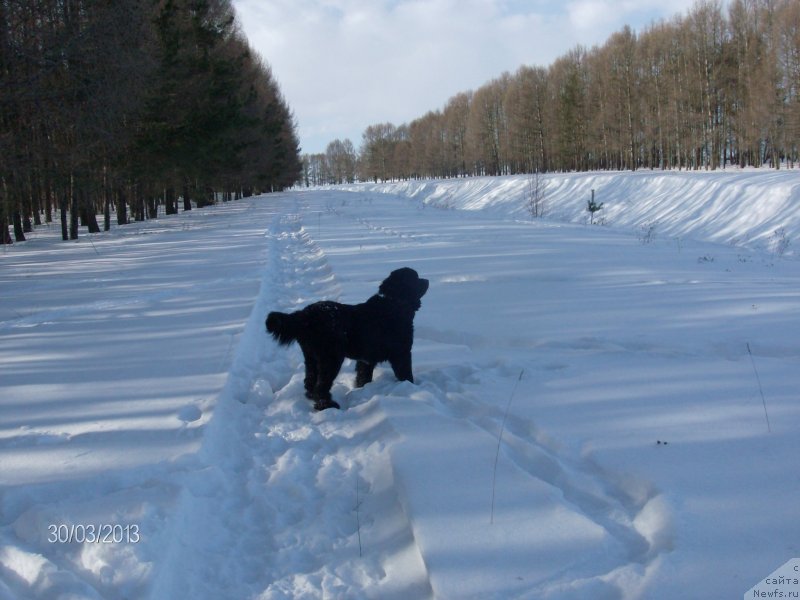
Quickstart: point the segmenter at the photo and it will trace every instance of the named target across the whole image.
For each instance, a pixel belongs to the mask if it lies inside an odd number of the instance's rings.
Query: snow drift
[[[544,216],[551,220],[579,223],[588,222],[587,203],[594,189],[596,201],[605,204],[598,216],[604,224],[627,229],[653,228],[658,234],[753,247],[769,251],[780,250],[781,241],[797,239],[800,228],[800,173],[797,169],[780,171],[732,169],[728,171],[669,171],[599,172],[539,175]],[[533,176],[513,176],[355,184],[338,188],[354,191],[384,193],[413,198],[424,204],[446,208],[486,211],[528,219]]]

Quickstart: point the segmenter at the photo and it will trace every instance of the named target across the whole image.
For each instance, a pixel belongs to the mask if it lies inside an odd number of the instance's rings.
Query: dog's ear
[[[387,297],[420,299],[426,292],[429,284],[428,280],[420,278],[415,270],[407,267],[403,267],[392,272],[381,284],[379,288],[379,293]]]
[[[397,271],[393,271],[379,286],[379,293],[384,296],[389,297],[395,297],[399,295],[400,291],[399,277],[396,275]]]

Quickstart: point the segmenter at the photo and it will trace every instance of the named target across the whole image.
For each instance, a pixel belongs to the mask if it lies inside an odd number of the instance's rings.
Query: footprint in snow
[[[179,410],[177,415],[179,419],[185,423],[193,422],[201,418],[202,412],[197,406],[193,405],[187,405]]]

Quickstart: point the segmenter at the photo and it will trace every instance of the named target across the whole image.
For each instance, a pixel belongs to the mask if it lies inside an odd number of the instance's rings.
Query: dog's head
[[[386,297],[412,304],[415,310],[419,309],[421,297],[427,292],[429,285],[428,279],[420,278],[415,270],[407,267],[403,267],[392,272],[381,284],[379,288],[379,293]]]

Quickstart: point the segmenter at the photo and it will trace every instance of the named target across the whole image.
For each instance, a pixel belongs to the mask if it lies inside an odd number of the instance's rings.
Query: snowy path
[[[311,413],[302,391],[302,367],[295,356],[265,341],[263,321],[267,311],[276,307],[288,309],[314,298],[335,298],[339,291],[325,258],[302,228],[302,221],[291,200],[282,201],[284,210],[275,216],[268,234],[268,265],[260,294],[237,352],[227,386],[200,454],[207,467],[198,470],[184,492],[183,504],[176,510],[170,550],[157,575],[151,598],[172,598],[188,594],[195,598],[301,598],[332,597],[423,598],[430,595],[430,585],[396,494],[386,446],[393,436],[376,404],[347,412]],[[359,526],[370,532],[369,558],[359,558]]]
[[[333,394],[347,397],[348,410],[311,413],[302,391],[303,368],[297,348],[287,351],[263,339],[263,316],[271,309],[292,310],[316,299],[340,299],[342,290],[325,254],[313,240],[313,215],[321,228],[321,208],[288,197],[274,219],[268,235],[268,264],[261,292],[238,347],[231,374],[199,456],[208,464],[190,477],[169,536],[171,547],[156,576],[151,598],[171,597],[188,590],[193,597],[317,598],[321,597],[380,598],[499,598],[573,594],[616,595],[642,578],[663,549],[661,531],[641,530],[641,515],[659,504],[656,493],[634,499],[597,467],[548,440],[529,419],[513,416],[506,426],[494,522],[489,523],[488,480],[503,413],[478,399],[463,382],[479,386],[482,376],[502,381],[510,375],[504,367],[449,366],[427,371],[420,385],[398,384],[386,376],[364,390],[353,391],[351,373],[341,375]],[[381,243],[418,244],[421,236],[353,217],[327,206],[326,215],[345,219]]]

